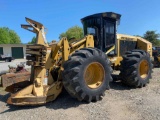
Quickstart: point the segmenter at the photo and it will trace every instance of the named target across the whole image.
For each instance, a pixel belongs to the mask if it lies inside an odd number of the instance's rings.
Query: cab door
[[[115,42],[116,38],[116,21],[106,20],[104,20],[104,47],[105,51],[109,50],[114,44],[115,46],[115,44],[116,40]]]

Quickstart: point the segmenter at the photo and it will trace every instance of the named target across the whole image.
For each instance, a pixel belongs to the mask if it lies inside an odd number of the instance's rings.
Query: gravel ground
[[[14,120],[12,119],[21,120],[29,120],[27,119],[33,120],[37,119],[42,120],[46,119],[59,120],[63,119],[64,120],[70,120],[74,119],[79,120],[130,120],[160,120],[160,80],[159,76],[160,72],[160,68],[156,68],[152,71],[154,71],[152,75],[153,76],[150,82],[150,84],[143,88],[133,89],[129,87],[124,86],[121,82],[114,82],[110,83],[111,89],[106,91],[106,95],[104,96],[102,100],[95,103],[92,103],[88,104],[83,102],[79,102],[76,100],[72,98],[65,92],[64,92],[54,101],[45,105],[41,106],[9,106],[4,102],[7,100],[8,94],[7,94],[0,89],[0,120]]]

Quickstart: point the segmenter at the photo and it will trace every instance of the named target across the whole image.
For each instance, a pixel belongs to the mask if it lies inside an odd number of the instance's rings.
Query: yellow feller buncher
[[[89,102],[96,101],[100,100],[104,94],[105,90],[109,88],[109,82],[113,80],[111,74],[113,69],[120,70],[120,75],[122,79],[122,82],[130,86],[138,87],[142,87],[146,85],[151,77],[152,68],[153,66],[151,62],[152,50],[152,44],[146,40],[142,38],[138,37],[119,34],[116,34],[117,27],[119,23],[121,15],[111,12],[105,12],[92,15],[86,17],[81,19],[83,25],[85,37],[81,39],[76,41],[68,42],[67,38],[62,38],[57,44],[56,42],[51,45],[48,45],[45,35],[45,30],[44,26],[40,23],[30,19],[26,17],[26,21],[30,24],[28,25],[21,25],[23,28],[35,33],[36,33],[37,37],[36,44],[32,45],[27,45],[26,56],[27,61],[27,65],[31,65],[31,75],[29,80],[21,79],[19,78],[16,82],[16,77],[12,78],[7,78],[7,76],[2,76],[2,87],[4,82],[7,88],[9,88],[5,90],[12,93],[8,99],[7,103],[15,105],[34,105],[43,104],[47,102],[55,100],[61,92],[63,87],[64,87],[69,94],[80,101],[85,101]],[[9,83],[7,87],[7,84],[5,81],[6,77]],[[23,87],[21,86],[23,83]]]

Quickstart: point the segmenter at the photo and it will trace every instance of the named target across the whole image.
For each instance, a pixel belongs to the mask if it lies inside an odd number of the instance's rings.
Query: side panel
[[[124,55],[126,51],[130,51],[134,49],[136,49],[137,43],[136,41],[124,40],[120,40],[120,49],[119,53],[120,51],[120,56],[123,56]]]
[[[117,34],[117,40],[116,47],[117,55],[115,56],[109,56],[109,58],[112,63],[112,65],[116,67],[120,65],[120,61],[122,60],[122,57],[126,51],[130,51],[134,49],[138,49],[143,50],[149,53],[151,58],[152,58],[152,43],[151,43],[148,41],[140,37],[133,36],[121,34]]]
[[[140,38],[138,38],[137,41],[137,49],[139,49],[147,51],[150,55],[152,58],[152,43],[151,43],[148,41],[144,39]]]

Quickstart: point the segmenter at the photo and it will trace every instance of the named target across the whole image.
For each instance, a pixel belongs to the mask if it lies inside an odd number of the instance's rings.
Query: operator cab
[[[110,48],[116,44],[116,31],[117,26],[119,23],[121,15],[111,12],[107,12],[103,13],[100,13],[92,15],[86,17],[81,19],[83,25],[84,31],[84,35],[88,35],[89,34],[94,36],[94,46],[99,49],[105,52],[110,49]]]

